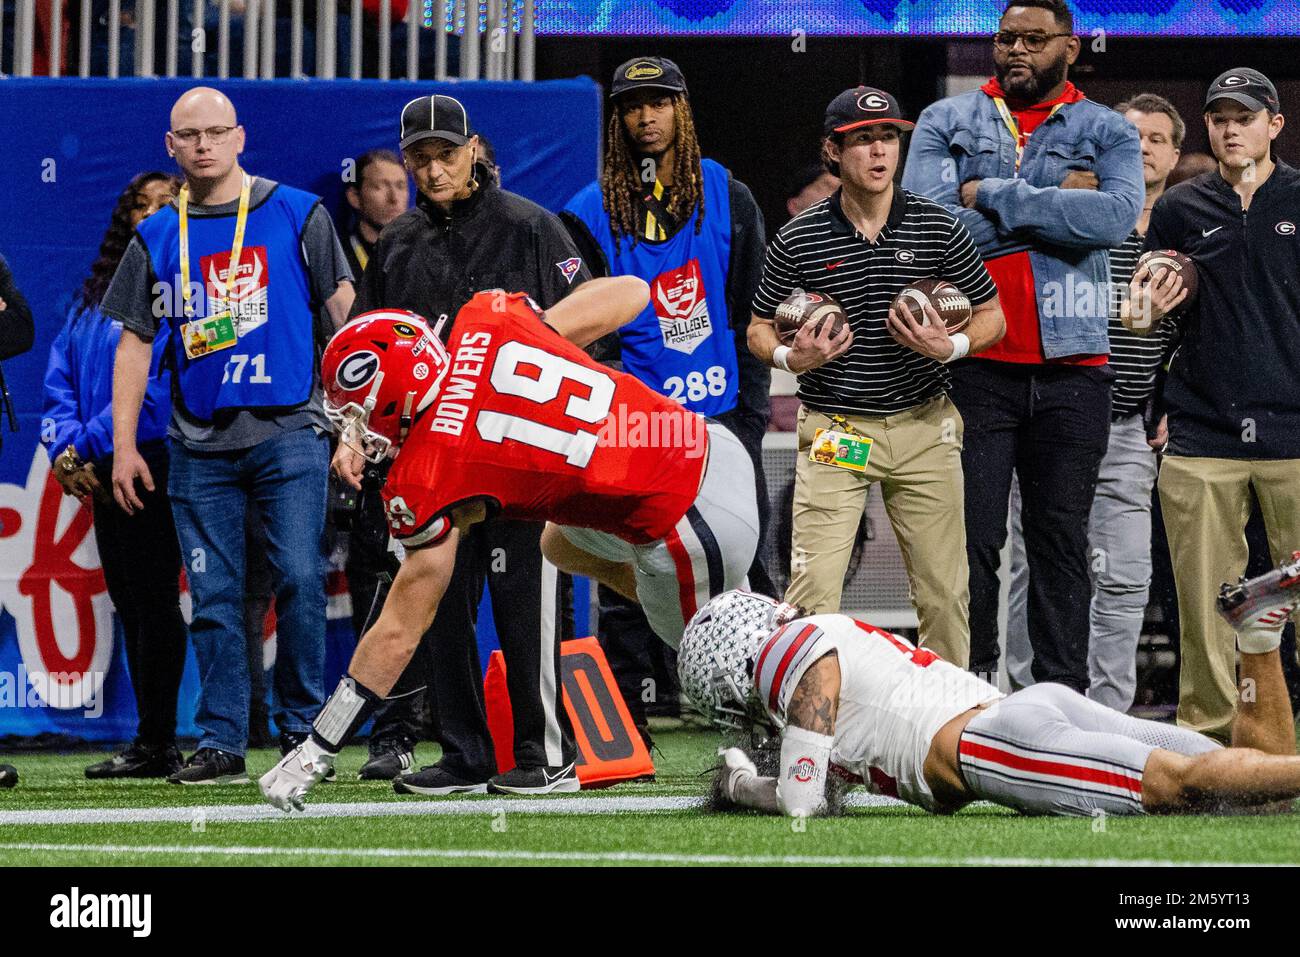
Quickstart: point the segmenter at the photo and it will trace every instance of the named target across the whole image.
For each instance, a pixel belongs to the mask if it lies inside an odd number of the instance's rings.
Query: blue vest
[[[584,222],[604,252],[612,275],[635,275],[651,285],[651,302],[638,317],[620,330],[623,370],[703,416],[725,413],[736,407],[739,379],[736,348],[727,308],[726,289],[731,243],[731,220],[728,171],[715,161],[702,160],[706,214],[702,230],[696,235],[698,208],[670,240],[654,243],[625,239],[616,247],[598,181],[575,195],[566,208]]]
[[[192,419],[209,423],[219,411],[249,409],[290,410],[312,397],[316,358],[315,325],[309,281],[299,241],[306,219],[320,197],[278,184],[267,198],[249,211],[237,281],[227,281],[241,327],[236,345],[192,360],[185,353],[182,337],[183,316],[179,260],[179,214],[174,206],[165,207],[141,223],[137,230],[148,251],[155,275],[166,291],[159,297],[170,341],[169,350],[175,369],[173,395]],[[214,217],[189,217],[191,317],[201,317],[219,313],[223,306],[217,298],[218,281],[225,279],[237,216],[233,213]]]

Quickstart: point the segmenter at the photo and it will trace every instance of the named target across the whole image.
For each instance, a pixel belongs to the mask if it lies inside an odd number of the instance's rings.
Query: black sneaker
[[[363,764],[358,773],[358,780],[390,780],[410,773],[414,767],[414,744],[406,739],[399,738],[371,742],[369,759]]]
[[[85,769],[85,778],[92,779],[156,778],[167,777],[181,770],[183,759],[175,745],[157,747],[134,743],[123,751],[106,760],[93,764]]]
[[[279,734],[279,745],[281,756],[286,756],[305,741],[309,735],[309,732],[294,732],[286,731]],[[322,781],[331,783],[337,781],[337,772],[332,766]]]
[[[487,794],[488,786],[486,781],[473,781],[463,778],[439,765],[435,764],[423,768],[419,771],[393,778],[393,790],[399,794],[415,794],[425,796],[444,796],[454,794]]]
[[[206,785],[247,784],[250,780],[246,772],[244,757],[207,747],[198,750],[185,764],[181,769],[167,778],[170,783],[190,785]]]
[[[580,783],[577,777],[574,762],[562,767],[518,767],[492,778],[488,783],[488,793],[523,795],[543,795],[553,793],[577,792],[580,788]]]

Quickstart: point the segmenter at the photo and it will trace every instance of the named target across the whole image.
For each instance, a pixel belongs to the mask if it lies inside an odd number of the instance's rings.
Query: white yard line
[[[406,816],[494,814],[500,809],[515,814],[590,815],[594,814],[666,812],[701,809],[707,800],[699,796],[583,796],[548,798],[517,798],[494,796],[448,799],[423,799],[415,797],[398,801],[309,804],[306,811],[292,816],[301,819]],[[174,822],[191,822],[197,819],[214,822],[249,822],[286,819],[285,814],[265,804],[135,808],[104,808],[0,811],[0,826]],[[863,792],[845,803],[853,807],[880,806],[901,806],[901,802]]]
[[[1197,862],[1163,860],[1022,858],[981,856],[956,858],[928,855],[813,856],[795,855],[695,854],[649,853],[613,851],[600,852],[461,849],[375,848],[270,847],[262,846],[75,844],[41,843],[0,843],[0,851],[64,852],[81,854],[134,855],[186,855],[228,857],[288,857],[408,860],[541,862],[759,866],[763,865],[876,866],[936,865],[992,867],[1240,867],[1281,866],[1255,863]]]

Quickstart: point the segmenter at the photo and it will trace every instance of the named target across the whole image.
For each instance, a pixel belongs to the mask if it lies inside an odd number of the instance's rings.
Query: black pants
[[[388,529],[380,491],[389,465],[366,467],[357,506],[347,526],[348,550],[345,568],[351,600],[353,628],[358,639],[380,614],[390,585],[400,566],[394,554],[388,550]],[[422,719],[428,709],[436,715],[436,707],[432,701],[430,637],[427,633],[414,657],[387,698],[376,710],[371,732],[371,752],[387,742],[400,741],[411,747],[428,734],[438,738],[437,726],[427,730]]]
[[[129,516],[112,501],[95,503],[93,513],[94,530],[108,593],[122,623],[125,636],[125,648],[139,719],[136,743],[151,746],[169,746],[175,743],[177,702],[186,653],[187,629],[179,605],[180,551],[167,492],[167,453],[163,450],[146,457],[156,486],[153,493],[136,486],[145,508]],[[111,460],[96,462],[96,472],[106,482],[112,467]]]
[[[635,725],[645,734],[647,712],[672,712],[678,697],[676,670],[676,652],[661,641],[651,628],[639,605],[603,586],[598,589],[599,611],[598,638]],[[779,597],[766,566],[770,552],[769,533],[771,508],[762,463],[762,430],[757,423],[743,423],[734,412],[721,415],[716,418],[739,439],[753,461],[760,528],[758,545],[748,576],[750,590],[773,597]]]
[[[473,526],[461,539],[452,579],[430,630],[421,644],[427,645],[443,755],[441,764],[461,777],[483,781],[497,772],[483,699],[483,674],[476,641],[476,616],[485,582],[489,590],[498,639],[506,663],[507,683],[513,714],[515,764],[520,767],[565,765],[576,758],[571,726],[562,699],[559,641],[572,637],[571,581],[544,564],[540,549],[541,523],[496,519]]]
[[[1091,588],[1088,570],[1088,522],[1100,465],[1108,443],[1113,372],[1107,367],[1020,365],[973,359],[954,366],[951,396],[964,420],[965,519],[970,577],[971,671],[995,671],[998,663],[998,610],[1000,553],[1006,541],[1010,484],[1013,471],[1018,475],[1023,506],[1022,517],[1029,574],[1028,631],[1034,657],[1032,672],[1036,682],[1059,682],[1083,693],[1088,686],[1087,657]]]

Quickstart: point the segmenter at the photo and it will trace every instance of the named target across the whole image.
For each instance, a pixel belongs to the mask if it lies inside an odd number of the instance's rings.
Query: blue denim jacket
[[[967,227],[985,259],[1029,249],[1038,301],[1041,338],[1046,357],[1108,353],[1109,273],[1108,250],[1121,244],[1134,228],[1142,208],[1144,189],[1140,141],[1135,128],[1119,113],[1086,99],[1065,105],[1030,134],[1017,176],[1015,144],[991,97],[978,90],[941,100],[923,111],[912,135],[902,185],[949,208]],[[1058,186],[1070,170],[1094,171],[1100,182],[1099,190],[1062,189]],[[974,210],[960,204],[960,184],[973,179],[981,180]]]

